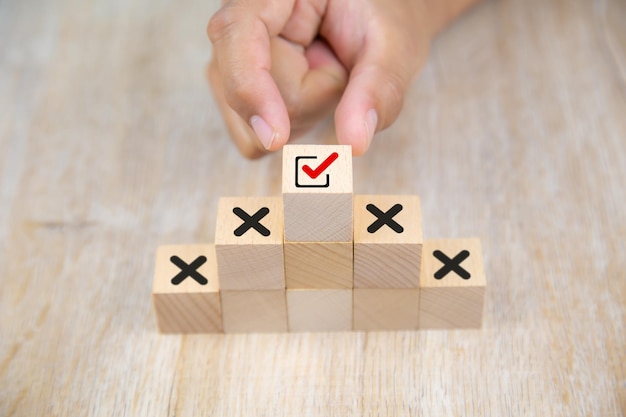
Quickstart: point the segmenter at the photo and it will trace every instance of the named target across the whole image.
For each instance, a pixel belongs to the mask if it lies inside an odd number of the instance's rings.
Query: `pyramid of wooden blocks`
[[[158,249],[153,287],[153,300],[159,328],[163,333],[238,333],[253,332],[444,329],[481,327],[486,283],[479,239],[423,240],[420,198],[412,195],[353,195],[351,148],[347,146],[287,145],[283,151],[283,197],[228,197],[219,200],[214,244],[163,246]]]

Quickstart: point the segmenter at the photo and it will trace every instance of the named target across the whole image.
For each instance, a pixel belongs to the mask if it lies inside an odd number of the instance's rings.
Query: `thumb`
[[[402,108],[406,92],[417,71],[425,60],[427,52],[427,42],[418,47],[399,42],[383,36],[384,41],[367,45],[352,69],[348,84],[335,112],[335,122],[338,141],[341,144],[352,145],[354,155],[363,155],[369,147],[375,133],[391,125],[397,118]]]

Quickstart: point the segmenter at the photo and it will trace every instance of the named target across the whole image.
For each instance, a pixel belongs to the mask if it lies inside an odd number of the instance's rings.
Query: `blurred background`
[[[150,299],[155,248],[160,244],[212,242],[219,197],[281,194],[281,152],[253,162],[242,158],[230,140],[203,73],[212,53],[204,28],[220,2],[188,0],[0,0],[0,416],[153,415],[622,415],[626,412],[626,255],[623,241],[626,234],[626,2],[622,0],[487,0],[471,10],[434,41],[428,63],[408,94],[403,111],[394,126],[377,135],[367,156],[354,159],[354,193],[421,195],[425,238],[478,236],[482,239],[488,285],[481,331],[159,336]],[[329,119],[299,143],[334,143],[333,125]]]

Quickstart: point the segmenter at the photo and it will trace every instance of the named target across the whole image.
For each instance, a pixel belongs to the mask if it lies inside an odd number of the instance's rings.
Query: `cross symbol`
[[[178,285],[184,281],[187,277],[191,277],[200,284],[204,285],[208,284],[208,280],[200,273],[196,270],[202,265],[207,262],[207,258],[205,256],[201,256],[197,257],[194,261],[188,264],[177,256],[173,256],[169,259],[172,263],[181,269],[181,272],[171,279],[171,283],[174,285]]]
[[[377,220],[372,223],[367,229],[368,232],[372,234],[379,230],[382,226],[386,225],[397,233],[401,233],[405,230],[400,224],[393,220],[393,217],[400,212],[404,207],[400,204],[396,204],[390,208],[387,212],[384,212],[377,207],[373,204],[369,204],[365,207],[370,213],[377,217]]]
[[[243,219],[243,224],[236,229],[235,228],[234,235],[239,237],[246,233],[250,228],[254,229],[262,235],[266,237],[270,235],[270,230],[258,222],[265,217],[270,211],[267,207],[263,207],[251,216],[239,207],[233,208],[233,213],[237,215],[242,221]]]
[[[445,277],[449,272],[453,271],[463,279],[470,279],[471,275],[468,271],[461,267],[460,265],[464,260],[470,256],[469,251],[465,250],[461,251],[452,259],[439,250],[434,250],[433,255],[445,265],[434,274],[434,278],[439,280]]]

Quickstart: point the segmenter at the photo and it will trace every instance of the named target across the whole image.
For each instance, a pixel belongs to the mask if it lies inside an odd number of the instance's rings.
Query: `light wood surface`
[[[418,329],[419,319],[419,300],[420,289],[354,289],[353,296],[353,329],[358,330],[380,330],[384,331],[395,330],[414,330]]]
[[[231,197],[220,198],[217,211],[215,241],[220,287],[225,290],[272,290],[285,289],[283,233],[284,222],[282,202],[281,197]],[[239,215],[233,212],[240,208]]]
[[[457,238],[447,239],[428,240],[424,242],[423,249],[420,280],[420,302],[419,325],[420,329],[439,329],[478,328],[482,327],[485,292],[488,287],[487,280],[485,276],[483,258],[480,239],[475,238]]]
[[[159,329],[163,333],[211,333],[223,331],[222,318],[215,248],[213,244],[203,245],[165,245],[158,248],[156,256],[155,269],[152,294],[155,313]],[[179,257],[179,266],[172,262],[171,257]]]
[[[421,207],[419,196],[363,195],[355,195],[354,200],[354,288],[389,289],[418,288],[420,281],[420,265],[423,241]],[[366,208],[370,205],[374,205],[371,209],[378,217]],[[369,228],[373,225],[376,230]],[[389,224],[397,229],[395,231]]]
[[[286,292],[287,300],[289,332],[315,332],[338,331],[352,331],[353,317],[352,289],[288,289]]]
[[[283,152],[282,175],[282,188],[285,219],[285,241],[294,242],[351,242],[353,238],[353,168],[351,147],[341,145],[321,145],[287,145]],[[309,167],[309,173],[305,172],[305,167]],[[314,178],[309,177],[312,169]]]
[[[377,137],[368,155],[354,160],[355,194],[416,194],[421,196],[425,238],[481,237],[487,280],[483,330],[166,336],[158,333],[150,299],[155,249],[160,245],[210,242],[214,235],[217,203],[220,196],[278,196],[281,192],[281,154],[251,163],[242,159],[232,145],[206,86],[203,70],[211,51],[203,30],[218,1],[31,1],[0,1],[0,415],[5,416],[253,416],[373,416],[377,415],[468,416],[618,416],[626,414],[626,214],[626,3],[620,0],[597,1],[515,0],[487,1],[462,18],[434,42],[428,63],[412,87],[398,122]],[[333,143],[331,126],[324,125],[307,142]]]
[[[285,295],[285,290],[232,291],[222,290],[221,295],[224,330],[227,333],[242,333],[287,332],[288,328],[287,315],[287,309]]]
[[[286,289],[327,289],[336,288],[353,289],[353,242],[285,242],[284,250],[285,254],[285,271]]]

